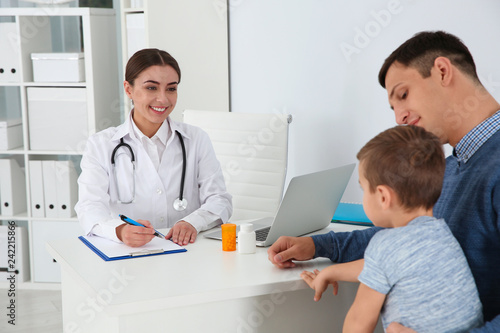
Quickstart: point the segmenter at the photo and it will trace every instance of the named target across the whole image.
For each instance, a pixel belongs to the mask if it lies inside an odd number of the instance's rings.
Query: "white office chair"
[[[286,174],[288,149],[288,126],[292,119],[291,115],[275,114],[256,114],[214,111],[185,110],[183,114],[185,123],[191,124],[199,127],[207,132],[212,142],[217,157],[221,163],[228,191],[233,197],[233,214],[229,221],[237,221],[274,216],[279,206],[283,193]]]

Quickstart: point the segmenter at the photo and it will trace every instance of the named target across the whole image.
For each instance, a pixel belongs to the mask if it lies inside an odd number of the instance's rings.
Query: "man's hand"
[[[386,332],[389,333],[416,333],[415,331],[400,324],[395,322],[392,323],[388,325]]]
[[[185,221],[179,221],[173,226],[165,237],[167,239],[171,239],[175,243],[182,245],[186,245],[189,243],[194,243],[196,239],[197,235],[197,230],[189,223]]]
[[[280,268],[284,268],[295,267],[295,263],[291,260],[303,261],[312,259],[315,253],[315,246],[311,237],[295,237],[281,236],[268,250],[268,258],[273,264]]]
[[[119,226],[115,229],[117,237],[125,244],[132,247],[138,247],[144,245],[148,243],[155,237],[154,235],[155,231],[150,222],[146,220],[136,220],[145,226],[145,227],[136,226],[127,224],[123,224]]]

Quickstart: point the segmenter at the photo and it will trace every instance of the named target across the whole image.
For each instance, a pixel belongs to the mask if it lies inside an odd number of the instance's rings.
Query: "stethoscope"
[[[118,198],[118,203],[128,204],[133,202],[135,198],[135,155],[130,145],[124,142],[122,137],[119,144],[113,149],[111,156],[111,163],[113,167],[113,175],[117,192]],[[125,201],[121,200],[120,192],[118,188],[118,183],[116,173],[115,157],[117,150],[122,147],[128,149],[130,153],[131,157],[131,161],[133,169],[133,178],[132,199],[129,201]],[[180,185],[180,191],[179,196],[173,203],[173,208],[178,211],[184,211],[187,207],[187,200],[183,196],[184,186],[186,167],[186,151],[184,141],[181,134],[177,130],[176,132],[180,141],[182,150],[183,158],[183,164],[181,180]]]

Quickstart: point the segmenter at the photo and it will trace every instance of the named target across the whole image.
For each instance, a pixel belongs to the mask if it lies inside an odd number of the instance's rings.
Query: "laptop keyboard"
[[[255,231],[256,235],[256,241],[265,241],[268,235],[270,228],[270,226],[262,229],[260,229]]]

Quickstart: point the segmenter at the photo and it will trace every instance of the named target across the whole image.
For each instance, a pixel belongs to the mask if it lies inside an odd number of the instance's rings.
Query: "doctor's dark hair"
[[[440,195],[445,171],[445,159],[443,149],[439,139],[433,134],[420,127],[414,126],[396,126],[380,133],[372,139],[358,152],[357,157],[360,162],[361,170],[369,185],[369,189],[372,194],[378,185],[385,185],[391,188],[396,194],[401,205],[407,209],[413,209],[423,207],[430,210],[437,201]]]
[[[170,54],[165,51],[154,48],[150,48],[148,49],[143,49],[136,52],[128,61],[126,66],[125,75],[125,79],[129,84],[133,86],[135,80],[143,71],[152,66],[171,66],[177,73],[179,77],[179,84],[181,77],[181,72],[179,66],[177,62]]]
[[[378,81],[383,88],[386,88],[385,83],[387,73],[391,65],[396,62],[408,67],[416,69],[424,79],[429,77],[436,58],[441,57],[445,57],[464,74],[480,85],[480,83],[473,58],[469,50],[459,38],[453,35],[443,31],[425,31],[416,34],[393,51],[391,55],[386,59],[379,72]]]

